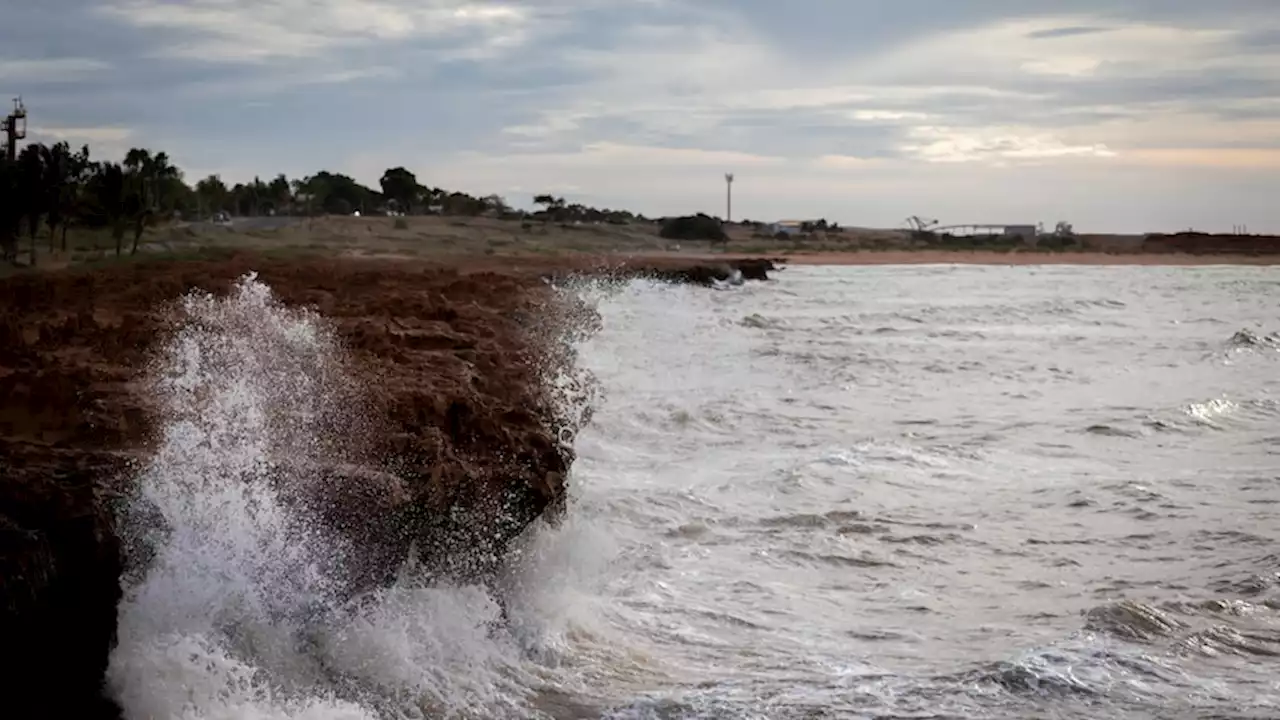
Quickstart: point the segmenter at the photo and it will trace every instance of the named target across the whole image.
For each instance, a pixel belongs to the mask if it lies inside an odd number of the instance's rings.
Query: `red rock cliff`
[[[360,552],[347,577],[352,592],[386,583],[413,544],[436,572],[482,579],[493,570],[507,544],[536,518],[562,508],[576,419],[548,389],[546,373],[567,365],[570,351],[562,333],[591,323],[593,310],[564,306],[545,280],[563,270],[647,275],[671,281],[709,284],[739,270],[745,279],[766,279],[767,261],[692,266],[677,259],[604,263],[593,260],[509,261],[479,260],[467,270],[401,260],[272,259],[244,256],[214,261],[152,261],[56,272],[19,274],[0,281],[0,645],[0,697],[13,716],[112,718],[117,710],[101,693],[104,672],[115,637],[122,573],[147,561],[146,547],[122,543],[119,519],[138,467],[156,449],[156,407],[145,382],[147,361],[170,329],[171,302],[195,288],[221,293],[251,270],[287,305],[311,306],[331,325],[345,350],[364,426],[347,435],[342,459],[285,470],[316,477],[297,498]]]
[[[413,542],[440,571],[483,575],[509,540],[562,499],[572,452],[554,435],[564,422],[542,383],[541,370],[560,361],[547,319],[553,294],[536,273],[467,272],[415,263],[243,258],[220,261],[134,263],[102,269],[19,275],[0,281],[0,474],[0,654],[0,692],[9,710],[35,709],[43,716],[105,717],[113,713],[98,691],[114,636],[122,563],[113,500],[129,490],[129,462],[144,457],[154,442],[154,418],[139,380],[150,351],[165,326],[164,305],[195,287],[223,293],[237,277],[253,269],[284,303],[313,306],[330,321],[348,351],[373,429],[358,465],[319,469],[315,472],[362,476],[334,496],[305,498],[368,554],[357,570],[363,585],[383,582]],[[59,686],[58,694],[32,693],[49,682]]]

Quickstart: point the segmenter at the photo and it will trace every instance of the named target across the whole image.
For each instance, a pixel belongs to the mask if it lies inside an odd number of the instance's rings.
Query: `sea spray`
[[[146,564],[119,609],[119,645],[111,659],[108,681],[129,717],[200,717],[302,691],[322,681],[325,672],[316,660],[297,650],[299,632],[307,616],[330,606],[338,594],[334,569],[344,562],[344,547],[301,514],[292,512],[282,498],[282,484],[305,481],[305,475],[290,476],[288,468],[317,458],[325,453],[325,433],[339,410],[332,401],[343,378],[340,352],[325,324],[307,311],[283,308],[253,275],[241,279],[226,299],[193,292],[178,304],[175,330],[157,355],[150,386],[161,422],[157,450],[138,475],[135,496],[121,526],[128,545],[145,551]]]
[[[195,292],[178,304],[174,330],[158,353],[151,386],[161,426],[155,455],[141,468],[122,530],[139,563],[119,610],[119,642],[108,667],[108,687],[129,718],[183,718],[442,716],[509,714],[524,701],[515,648],[492,632],[501,611],[481,589],[429,586],[408,567],[394,587],[350,599],[341,579],[351,550],[288,498],[305,495],[315,475],[304,470],[332,460],[349,440],[340,431],[360,426],[348,417],[352,390],[341,348],[323,320],[308,311],[282,306],[253,275],[242,278],[225,298]]]

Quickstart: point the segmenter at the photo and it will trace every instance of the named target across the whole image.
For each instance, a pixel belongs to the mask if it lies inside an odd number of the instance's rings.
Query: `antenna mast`
[[[14,99],[14,110],[3,120],[2,129],[5,135],[5,144],[4,149],[7,160],[11,163],[16,162],[17,152],[17,141],[26,138],[27,130],[27,113],[20,97]]]
[[[725,173],[726,189],[726,223],[732,223],[732,184],[734,180],[734,173]]]

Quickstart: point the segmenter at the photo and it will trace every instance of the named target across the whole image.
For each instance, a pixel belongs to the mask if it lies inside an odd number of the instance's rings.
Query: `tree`
[[[403,167],[395,167],[385,171],[379,181],[383,196],[389,201],[394,202],[398,210],[409,214],[416,204],[422,189],[418,183],[415,175]]]
[[[207,177],[197,182],[195,192],[202,215],[206,212],[212,214],[226,211],[229,194],[228,188],[219,176],[215,174]]]
[[[271,181],[268,186],[268,193],[273,207],[276,213],[282,213],[290,210],[294,201],[292,187],[287,177],[283,174],[279,174],[276,178]]]
[[[560,198],[549,194],[536,195],[533,199],[533,204],[543,206],[543,210],[536,212],[535,216],[544,221],[550,221],[563,222],[567,219],[567,215],[564,198]]]
[[[565,206],[565,202],[564,198],[558,198],[548,194],[534,196],[533,201],[534,205],[542,205],[548,211],[563,209]]]
[[[35,266],[37,262],[36,240],[42,216],[46,213],[48,201],[48,192],[44,189],[45,177],[44,155],[42,146],[35,144],[25,146],[17,159],[18,164],[19,190],[18,194],[26,221],[30,242],[31,265]]]
[[[302,203],[305,209],[305,215],[310,216],[313,212],[314,195],[310,187],[310,178],[300,178],[290,181],[291,192],[295,203]]]
[[[725,242],[729,239],[718,219],[700,213],[696,215],[667,218],[663,223],[659,233],[660,237],[667,239],[692,240],[709,240],[713,242]]]
[[[54,252],[58,226],[66,224],[70,206],[74,197],[73,156],[67,143],[60,142],[52,146],[34,146],[40,148],[44,168],[43,189],[46,194],[45,204],[46,215],[45,219],[49,230],[49,251]]]
[[[477,216],[485,212],[487,206],[484,200],[459,192],[453,192],[444,197],[442,201],[442,210],[446,215]]]
[[[66,215],[62,220],[60,250],[65,253],[67,249],[67,235],[72,216],[83,211],[84,195],[83,189],[91,180],[97,169],[91,160],[89,148],[87,144],[68,158],[69,170],[68,174],[69,182],[66,195]]]
[[[181,180],[180,172],[170,163],[166,153],[160,152],[153,155],[147,149],[133,148],[126,155],[123,165],[127,175],[126,202],[128,213],[133,225],[134,233],[131,255],[137,253],[141,237],[147,225],[153,223],[166,209],[166,194],[175,180]]]
[[[349,214],[355,210],[365,211],[380,205],[382,201],[382,195],[358,183],[352,178],[346,175],[322,171],[305,179],[300,187],[306,194],[310,195],[312,203],[323,212],[334,214]]]
[[[230,188],[219,175],[211,175],[190,186],[165,153],[146,148],[131,148],[119,162],[93,162],[88,145],[75,152],[65,142],[52,145],[27,144],[14,162],[0,161],[0,247],[4,259],[16,263],[19,243],[25,230],[31,237],[33,263],[36,258],[36,240],[41,228],[47,226],[51,252],[60,230],[62,251],[67,251],[68,231],[73,225],[110,229],[118,254],[123,253],[123,234],[133,228],[132,253],[137,253],[147,227],[162,219],[190,213],[197,217],[230,211],[244,216],[276,211],[300,214],[366,212],[393,203],[402,210],[468,216],[492,213],[502,218],[527,216],[511,209],[500,195],[476,195],[420,185],[412,171],[400,166],[386,169],[376,191],[343,174],[324,171],[293,180],[281,173],[265,183],[259,176]],[[629,212],[591,207],[546,193],[533,198],[542,209],[531,216],[545,220],[602,223],[653,222]]]
[[[504,198],[497,194],[491,194],[481,199],[487,209],[494,212],[500,216],[504,215],[511,211]]]
[[[228,203],[233,213],[239,216],[258,216],[263,214],[264,207],[272,205],[270,187],[256,176],[250,183],[237,183],[229,191]]]
[[[17,263],[17,250],[21,219],[23,215],[22,206],[19,202],[4,201],[0,203],[0,252],[4,261],[13,264]],[[20,184],[19,170],[16,163],[9,163],[6,157],[0,156],[0,198],[19,198]]]
[[[434,214],[438,212],[443,212],[444,201],[449,193],[440,188],[435,188],[421,187],[420,200],[425,209],[428,214]]]
[[[116,255],[120,255],[122,251],[122,244],[129,214],[132,209],[130,197],[136,199],[136,194],[130,192],[128,185],[128,178],[123,167],[116,163],[103,163],[94,177],[92,190],[94,199],[111,231],[115,243]]]

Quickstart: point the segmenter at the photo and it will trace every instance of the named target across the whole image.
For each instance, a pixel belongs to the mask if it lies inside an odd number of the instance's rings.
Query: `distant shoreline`
[[[716,264],[734,260],[769,258],[795,265],[905,265],[934,264],[1033,265],[1280,266],[1280,237],[1275,246],[1223,248],[1211,237],[1208,245],[1189,253],[1166,242],[1149,248],[1127,247],[1052,250],[1048,248],[915,247],[889,244],[906,241],[850,229],[832,238],[778,240],[731,236],[727,243],[663,239],[653,223],[615,225],[518,222],[484,217],[413,216],[401,217],[326,217],[306,218],[245,218],[222,224],[202,223],[165,225],[145,229],[135,259],[205,259],[243,251],[357,258],[402,258],[469,267],[520,265],[571,268],[634,262]],[[65,250],[55,251],[44,241],[23,244],[24,251],[40,249],[38,269],[51,270],[69,266],[102,266],[132,259],[114,257],[115,243],[108,231],[72,227]],[[28,269],[0,265],[0,277]],[[1102,242],[1094,236],[1081,236],[1085,242]]]
[[[1026,251],[1004,252],[921,249],[917,250],[883,250],[774,253],[767,252],[745,253],[697,253],[677,251],[644,254],[645,256],[699,259],[708,261],[745,259],[766,256],[790,265],[831,265],[842,266],[954,264],[977,265],[1084,265],[1107,266],[1141,265],[1146,266],[1211,266],[1215,265],[1266,266],[1280,265],[1280,255],[1265,255],[1261,256],[1226,254],[1142,253],[1064,252]]]

